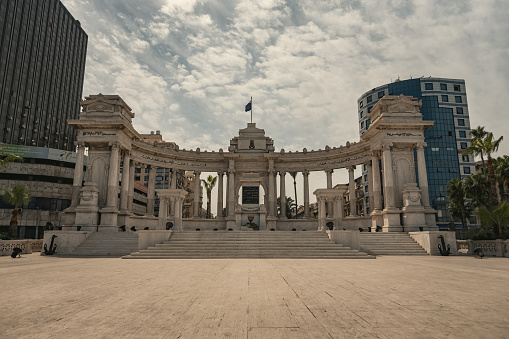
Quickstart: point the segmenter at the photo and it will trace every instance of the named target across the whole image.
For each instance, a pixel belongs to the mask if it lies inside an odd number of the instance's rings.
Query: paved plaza
[[[7,338],[251,338],[509,338],[509,260],[505,258],[441,257],[420,256],[416,257],[388,256],[370,260],[225,259],[221,260],[126,260],[115,258],[81,258],[47,257],[31,254],[18,259],[0,256],[0,282],[3,290],[0,323],[0,337]]]

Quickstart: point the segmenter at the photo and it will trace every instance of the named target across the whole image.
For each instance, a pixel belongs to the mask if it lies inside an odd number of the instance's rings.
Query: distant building
[[[78,119],[83,85],[87,44],[88,37],[78,21],[74,19],[62,3],[57,0],[1,0],[0,8],[0,158],[9,154],[16,154],[24,157],[24,162],[12,164],[0,171],[0,195],[7,188],[19,183],[24,184],[29,188],[32,197],[30,203],[22,208],[22,213],[18,216],[19,238],[41,238],[44,224],[49,221],[57,227],[60,222],[60,212],[70,205],[74,168],[76,160],[75,145],[76,131],[68,126],[67,119]],[[0,232],[7,232],[12,207],[0,200]]]
[[[426,145],[425,154],[431,208],[437,209],[437,225],[446,229],[450,220],[447,210],[447,199],[446,188],[449,181],[454,178],[460,178],[468,176],[475,171],[474,160],[471,155],[462,155],[460,151],[470,146],[471,139],[469,113],[465,83],[463,79],[429,78],[398,80],[372,89],[363,94],[358,100],[359,134],[363,134],[371,123],[368,118],[368,114],[379,99],[386,95],[405,95],[412,96],[422,101],[421,112],[424,120],[435,120],[434,126],[424,132]],[[367,171],[364,165],[363,170],[364,191],[366,198],[368,194]],[[367,214],[371,212],[368,199],[365,200]]]

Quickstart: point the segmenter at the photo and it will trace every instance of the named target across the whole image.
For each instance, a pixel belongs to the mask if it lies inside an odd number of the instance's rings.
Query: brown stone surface
[[[0,283],[2,287],[2,306],[0,310],[0,337],[7,338],[223,338],[460,338],[509,338],[509,288],[509,258],[439,257],[379,257],[375,260],[297,260],[293,259],[183,260],[124,260],[116,258],[60,258],[28,254],[19,259],[0,257]]]

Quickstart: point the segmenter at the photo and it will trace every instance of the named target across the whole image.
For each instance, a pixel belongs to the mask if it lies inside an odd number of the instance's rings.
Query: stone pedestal
[[[382,210],[374,210],[370,215],[372,219],[372,229],[375,230],[376,230],[377,225],[378,226],[382,227],[384,224],[384,220],[382,212]]]
[[[82,231],[94,232],[97,230],[98,222],[98,214],[99,210],[98,203],[98,198],[99,190],[96,183],[92,182],[85,182],[83,186],[80,191],[80,201],[78,205],[75,209],[75,226],[80,226]]]
[[[426,226],[425,230],[430,231],[438,231],[438,227],[436,224],[436,215],[437,211],[434,209],[430,207],[425,207],[425,216]]]
[[[395,208],[390,208],[392,209],[385,209],[382,211],[383,221],[383,232],[402,232],[403,230],[400,219],[401,217],[401,212],[399,209]]]
[[[410,232],[419,231],[419,227],[424,228],[426,226],[425,211],[424,207],[421,204],[421,192],[416,183],[408,183],[404,185],[403,194],[403,202],[404,206],[402,209],[402,220],[405,233],[406,232]]]
[[[99,211],[101,214],[101,219],[100,230],[106,232],[118,232],[118,216],[119,212],[117,208],[113,206],[108,206],[103,208]]]

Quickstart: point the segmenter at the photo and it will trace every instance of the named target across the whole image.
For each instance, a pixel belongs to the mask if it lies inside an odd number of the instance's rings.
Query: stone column
[[[373,182],[373,166],[371,162],[367,162],[367,178],[368,188],[369,208],[369,212],[373,211],[374,207],[374,203]],[[369,213],[367,213],[367,205],[365,202],[365,216],[369,215]],[[365,201],[366,203],[366,199],[364,199]]]
[[[274,188],[275,184],[275,173],[274,162],[271,158],[269,161],[268,176],[268,192],[268,216],[271,217],[275,217],[276,214],[274,210],[275,192]]]
[[[174,226],[177,230],[182,231],[183,231],[182,217],[182,202],[184,198],[180,196],[179,196],[175,198],[175,219],[174,217],[175,224]]]
[[[200,183],[201,185],[200,176],[201,172],[199,171],[194,171],[195,176],[194,181],[194,202],[193,219],[201,218],[200,217]]]
[[[228,216],[230,218],[235,218],[235,203],[236,205],[235,198],[235,177],[234,160],[230,158],[229,162],[228,177],[228,204],[227,202]]]
[[[177,169],[171,169],[171,183],[170,188],[172,189],[176,189],[177,175]]]
[[[323,231],[327,230],[326,225],[326,221],[325,202],[326,198],[323,196],[318,196],[319,207],[318,208],[318,216],[319,226],[318,230]]]
[[[218,219],[223,219],[223,193],[223,177],[224,173],[223,171],[219,171],[217,172],[218,176],[218,190],[217,209],[217,215]]]
[[[372,185],[373,205],[371,208],[372,211],[382,211],[382,200],[381,189],[380,174],[379,161],[378,157],[374,151],[372,158]]]
[[[130,152],[126,151],[124,155],[123,163],[122,176],[121,186],[120,205],[120,210],[123,212],[127,211],[128,207],[128,197],[130,181]]]
[[[155,185],[156,167],[154,166],[150,166],[149,171],[148,189],[147,204],[147,209],[146,214],[150,216],[154,215],[155,190]]]
[[[392,163],[392,156],[389,144],[383,146],[383,161],[384,193],[385,209],[395,209],[395,200],[394,183]]]
[[[80,197],[80,190],[82,186],[83,178],[84,153],[85,147],[83,143],[78,143],[77,146],[78,147],[76,163],[75,166],[73,183],[72,194],[71,207],[75,207],[78,205]]]
[[[309,216],[309,171],[305,170],[302,172],[304,179],[304,216],[305,218],[309,218],[310,214]]]
[[[109,166],[108,181],[107,202],[106,206],[115,208],[117,207],[118,193],[118,185],[119,163],[119,149],[117,144],[113,143],[111,146],[110,161]]]
[[[166,225],[168,212],[168,203],[169,197],[167,196],[159,196],[159,202],[160,200],[159,206],[158,225],[157,229],[161,230],[165,230],[166,229]]]
[[[129,169],[129,184],[128,191],[127,210],[132,213],[133,207],[134,189],[135,169],[136,165],[132,160]]]
[[[333,170],[331,169],[324,171],[326,172],[327,182],[327,189],[332,189],[332,176]],[[332,216],[332,211],[333,207],[331,203],[327,202],[327,213],[331,218]]]
[[[418,169],[419,187],[421,191],[421,198],[422,204],[425,208],[430,206],[429,201],[429,192],[428,185],[426,168],[425,159],[424,148],[427,144],[421,143],[417,145],[417,157]]]
[[[280,171],[280,203],[281,217],[282,219],[286,219],[286,201],[285,182],[285,178],[286,172],[282,171]]]
[[[349,216],[354,217],[352,216],[357,216],[356,209],[356,191],[354,173],[355,166],[351,166],[347,167],[349,174],[349,189],[350,207],[350,211]]]

